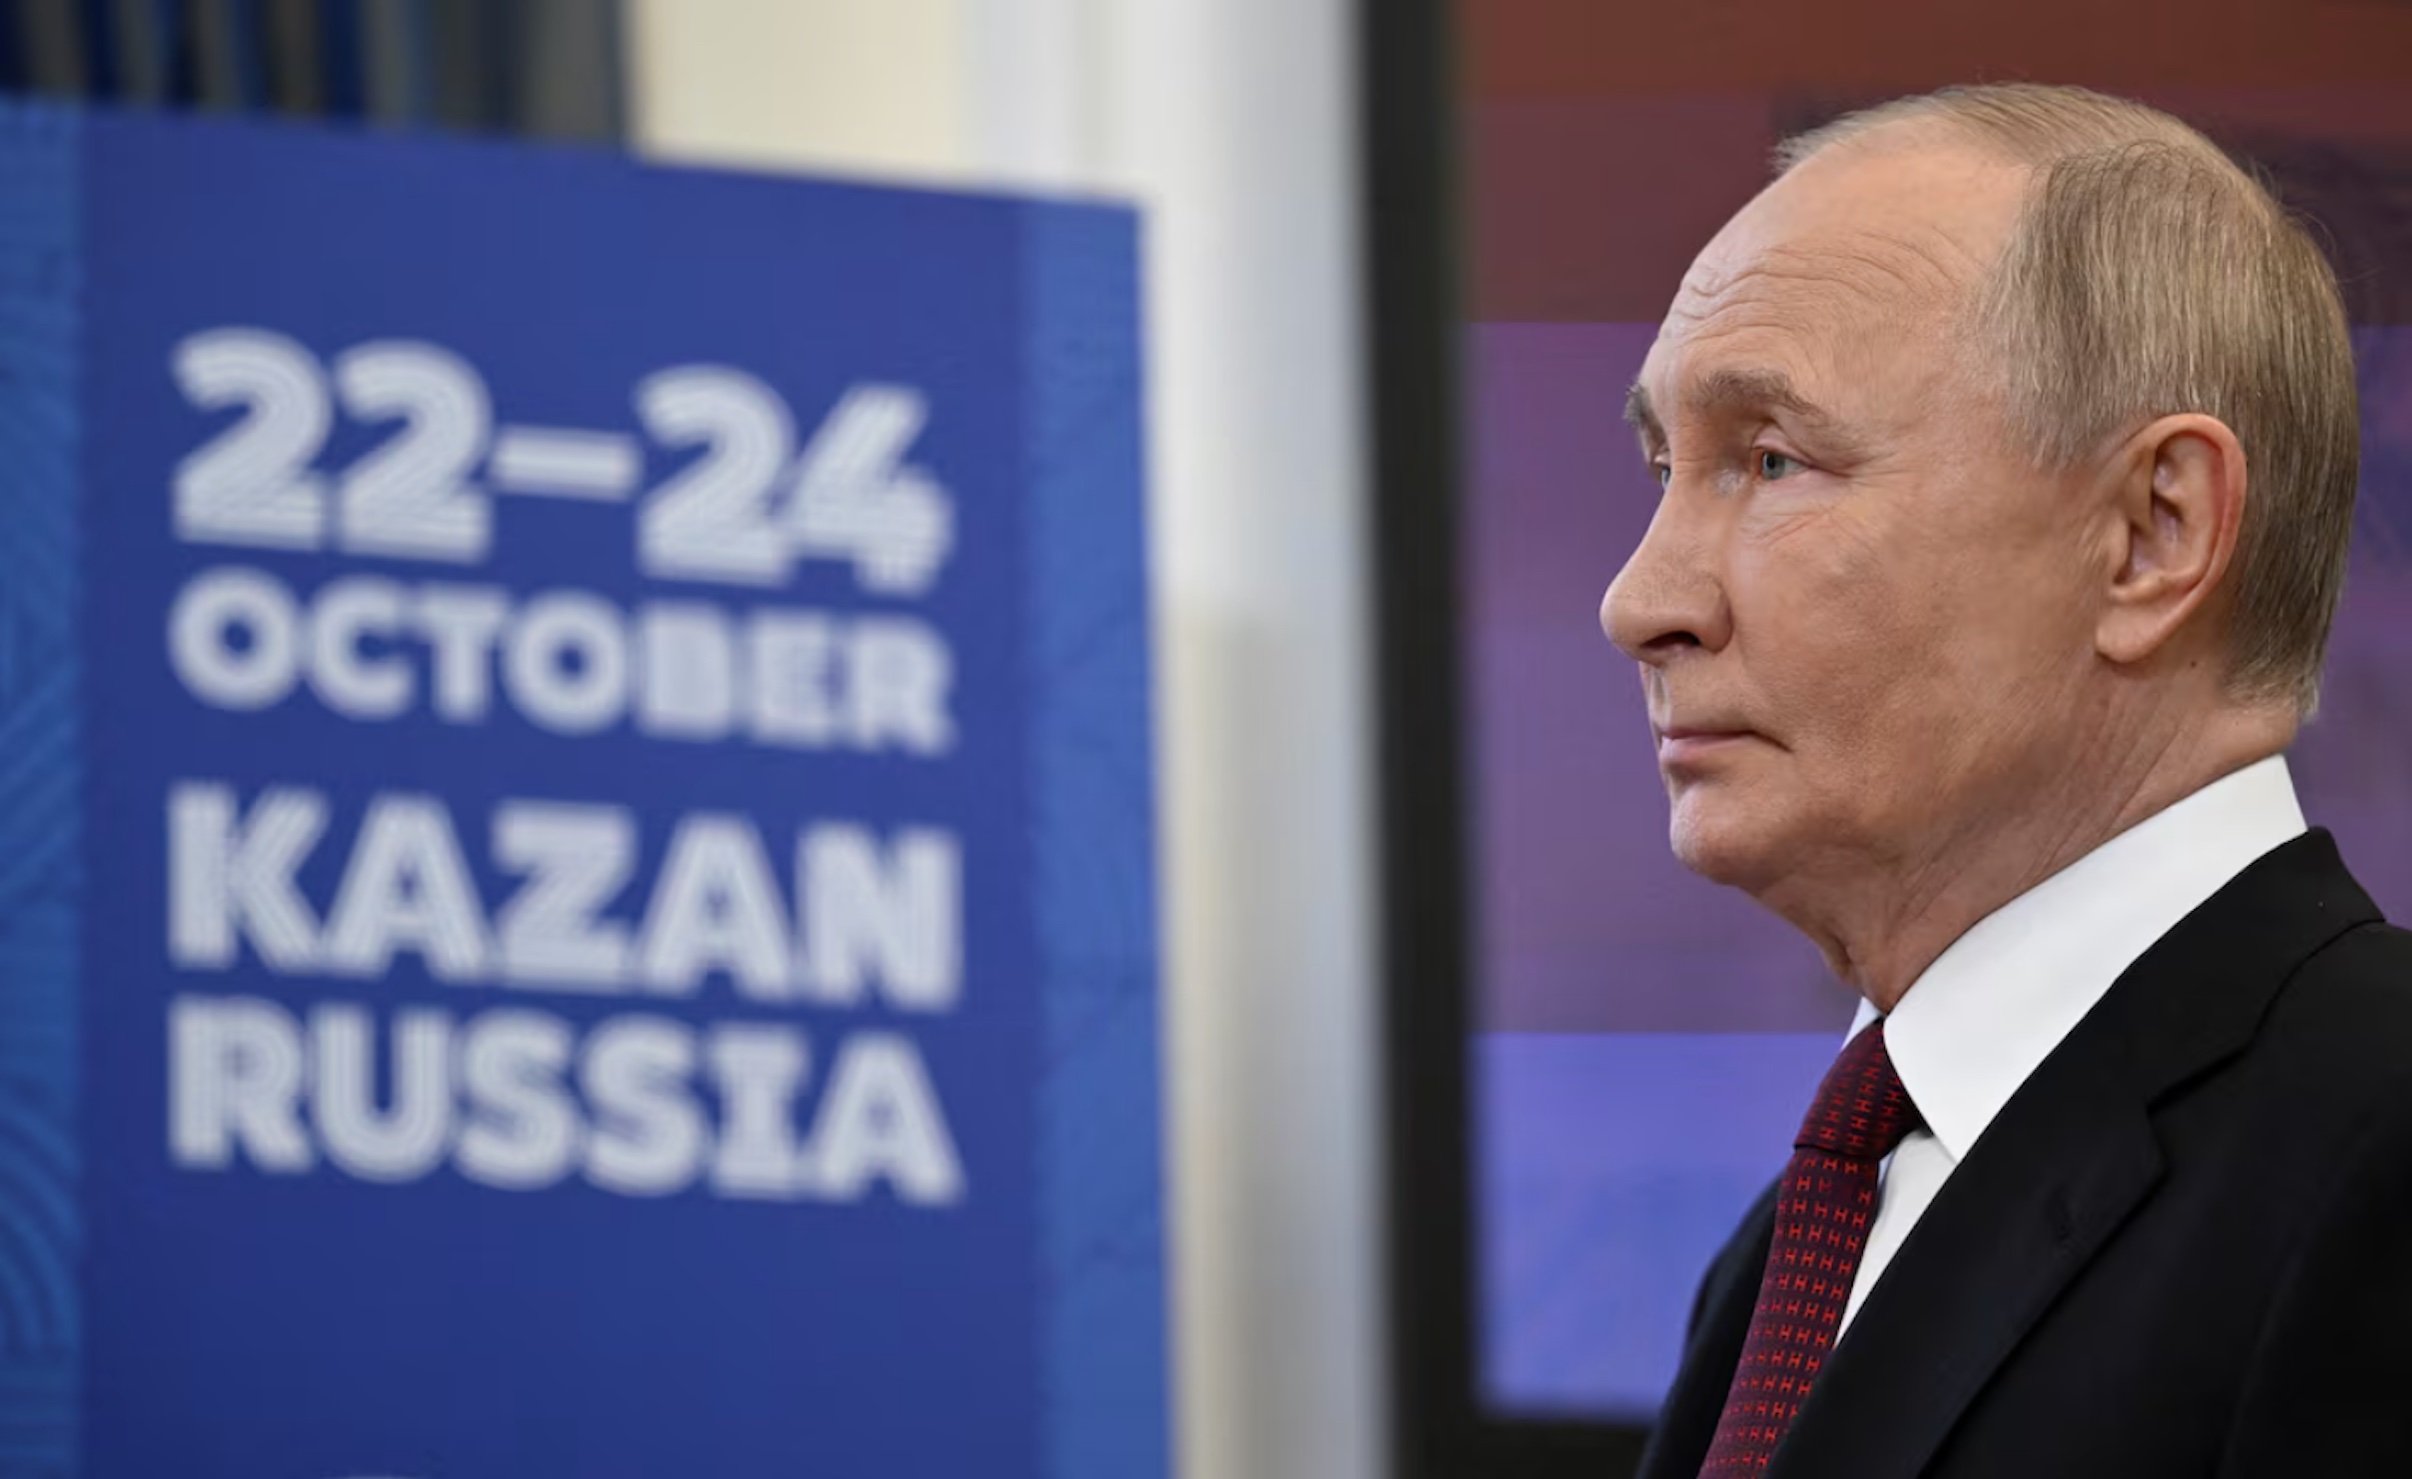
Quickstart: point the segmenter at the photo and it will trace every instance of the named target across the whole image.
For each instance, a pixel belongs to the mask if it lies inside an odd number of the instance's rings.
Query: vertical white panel
[[[1124,0],[965,0],[972,168],[987,179],[1040,188],[1128,188],[1107,174],[1108,155],[1100,144],[1109,89],[1106,63],[1114,12],[1133,8]]]
[[[640,148],[659,157],[918,177],[961,177],[968,163],[970,104],[961,0],[623,0],[630,85],[631,136]]]
[[[934,17],[942,0],[630,0],[637,137],[661,151],[1127,195],[1146,209],[1153,557],[1166,902],[1180,1464],[1187,1479],[1374,1479],[1384,1471],[1370,713],[1357,256],[1353,7],[1344,0],[960,0],[915,63],[861,55],[840,88],[889,89],[873,111],[833,117],[833,103],[756,94],[801,85],[767,58],[868,34],[892,8]]]
[[[1371,1479],[1381,1471],[1377,1090],[1370,845],[1371,758],[1364,556],[1351,28],[1355,7],[1336,0],[1145,0],[1117,8],[1105,52],[1104,176],[1133,185],[1149,205],[1155,514],[1172,943],[1176,1153],[1180,1172],[1183,1458],[1191,1479]]]

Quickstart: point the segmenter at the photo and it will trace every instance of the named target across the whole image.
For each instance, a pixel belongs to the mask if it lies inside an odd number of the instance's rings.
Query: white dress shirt
[[[1925,1125],[1905,1138],[1884,1166],[1878,1210],[1837,1338],[1850,1323],[1923,1212],[2008,1100],[2139,956],[2252,862],[2306,830],[2285,759],[2274,756],[2218,780],[2115,837],[1977,923],[1946,949],[1913,984],[1886,1021],[1886,1047]],[[1863,1002],[1853,1035],[1877,1018],[1875,1010]]]

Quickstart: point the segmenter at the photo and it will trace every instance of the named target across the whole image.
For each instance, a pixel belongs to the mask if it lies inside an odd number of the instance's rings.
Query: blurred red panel
[[[1487,98],[1650,92],[1852,90],[1894,93],[1974,80],[2078,80],[2121,91],[2179,86],[2320,84],[2412,80],[2412,6],[2381,0],[2160,0],[2150,3],[2061,0],[1703,0],[1651,4],[1589,0],[1462,0],[1458,12],[1475,94]]]
[[[1892,94],[1888,88],[1803,88],[1797,91],[1678,94],[1634,91],[1476,99],[1466,112],[1472,272],[1470,318],[1484,322],[1656,322],[1694,254],[1767,179],[1771,151],[1778,138]],[[2131,94],[2182,116],[2265,169],[2289,204],[2317,219],[2343,279],[2352,318],[2364,324],[2412,323],[2412,86],[2363,83],[2326,86],[2139,87]]]
[[[1687,97],[1607,96],[1482,101],[1471,110],[1470,169],[1474,238],[1473,318],[1484,321],[1656,322],[1690,261],[1712,234],[1763,183],[1778,134],[1767,99],[1759,96]]]

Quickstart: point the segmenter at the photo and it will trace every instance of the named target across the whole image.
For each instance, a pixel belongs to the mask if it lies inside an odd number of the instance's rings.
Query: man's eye
[[[1779,480],[1801,469],[1802,464],[1785,454],[1769,450],[1763,450],[1758,453],[1758,472],[1761,477],[1770,481]]]
[[[1651,469],[1654,477],[1660,488],[1664,490],[1670,486],[1672,473],[1671,465],[1664,463],[1653,463]]]

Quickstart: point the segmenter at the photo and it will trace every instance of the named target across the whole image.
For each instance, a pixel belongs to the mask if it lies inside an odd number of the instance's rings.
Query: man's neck
[[[1880,1010],[1889,1013],[1936,958],[1973,925],[2130,828],[2223,777],[2284,749],[2293,736],[2294,720],[2265,712],[2233,711],[2121,757],[2122,764],[2067,767],[2063,792],[1989,815],[1981,813],[1933,837],[1916,855],[1860,874],[1824,897],[1766,901],[1818,943],[1835,974]]]

